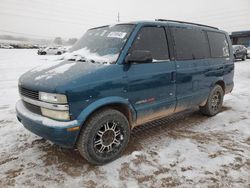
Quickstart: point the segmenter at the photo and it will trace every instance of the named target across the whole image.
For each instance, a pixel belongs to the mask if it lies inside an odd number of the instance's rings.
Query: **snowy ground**
[[[158,121],[141,127],[134,131],[129,145],[123,157],[107,165],[98,167],[92,166],[82,159],[77,151],[63,149],[25,130],[21,124],[16,120],[14,106],[18,98],[17,87],[17,79],[24,72],[31,68],[45,63],[56,58],[55,56],[36,56],[36,50],[0,50],[0,175],[0,187],[81,187],[188,187],[250,187],[250,60],[236,63],[235,84],[234,90],[231,95],[226,96],[223,111],[215,117],[209,118],[203,116],[196,111],[189,111],[177,116]]]

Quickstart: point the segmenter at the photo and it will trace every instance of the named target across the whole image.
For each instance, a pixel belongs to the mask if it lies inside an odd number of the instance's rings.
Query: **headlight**
[[[70,118],[69,111],[59,111],[43,108],[41,106],[41,109],[42,115],[53,119],[62,120],[70,120]]]
[[[47,93],[43,92],[39,92],[39,99],[42,101],[51,103],[60,104],[65,104],[67,103],[67,99],[66,95],[60,94]]]

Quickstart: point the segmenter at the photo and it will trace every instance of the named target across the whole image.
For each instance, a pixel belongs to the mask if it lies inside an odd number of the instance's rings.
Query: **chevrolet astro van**
[[[142,21],[110,25],[89,29],[83,36],[60,61],[51,62],[51,66],[46,65],[32,69],[20,77],[18,85],[21,99],[16,104],[17,118],[28,130],[60,146],[68,148],[77,148],[82,156],[90,163],[100,165],[114,160],[120,156],[125,149],[129,141],[131,130],[136,126],[197,106],[202,114],[212,117],[221,111],[224,95],[232,91],[234,84],[233,80],[234,72],[233,53],[231,43],[227,33],[214,27],[198,24],[178,21],[158,19],[154,21]]]

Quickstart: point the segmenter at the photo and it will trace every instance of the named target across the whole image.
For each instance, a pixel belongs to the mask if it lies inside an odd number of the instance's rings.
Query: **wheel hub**
[[[111,144],[114,140],[115,136],[115,132],[112,130],[108,130],[104,132],[102,137],[102,141],[105,146],[107,146]]]
[[[213,99],[212,100],[212,105],[215,106],[217,105],[219,101],[218,96],[219,95],[214,95]]]
[[[96,134],[94,141],[94,146],[98,153],[109,153],[120,146],[123,139],[123,135],[121,132],[121,130],[117,123],[114,121],[110,122],[108,122],[103,125]]]
[[[213,96],[211,103],[212,108],[216,111],[217,110],[218,110],[220,103],[220,94],[219,93],[215,93]]]

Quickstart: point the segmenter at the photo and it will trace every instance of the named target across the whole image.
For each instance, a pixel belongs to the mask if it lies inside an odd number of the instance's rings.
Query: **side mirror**
[[[125,63],[133,63],[131,62],[140,63],[151,63],[153,60],[152,55],[150,51],[142,50],[133,50],[132,52],[127,55],[125,59]]]

